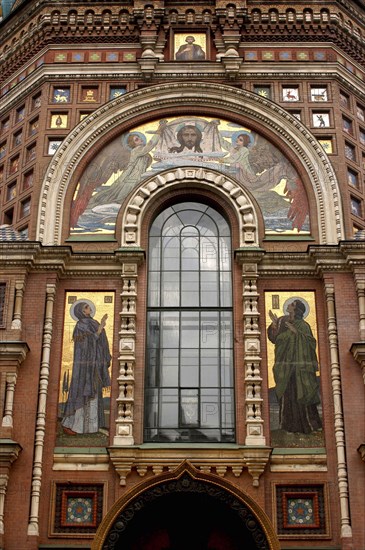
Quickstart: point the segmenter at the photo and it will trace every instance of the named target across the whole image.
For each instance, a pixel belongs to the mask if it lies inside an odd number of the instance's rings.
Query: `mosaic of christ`
[[[86,169],[77,185],[72,203],[70,223],[71,235],[113,235],[117,216],[122,204],[126,198],[141,182],[165,170],[186,166],[195,166],[217,170],[235,179],[255,197],[263,214],[266,235],[308,235],[310,231],[307,198],[302,181],[292,164],[275,146],[262,136],[240,125],[221,119],[185,116],[166,120],[158,120],[134,128],[115,139],[100,151]]]

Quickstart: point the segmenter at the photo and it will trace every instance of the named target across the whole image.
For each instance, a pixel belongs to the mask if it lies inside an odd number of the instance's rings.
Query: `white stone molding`
[[[22,327],[22,312],[23,298],[25,287],[25,280],[17,280],[15,283],[15,297],[14,310],[13,317],[11,325],[11,329],[16,330],[20,330]]]
[[[257,280],[258,276],[257,269],[257,265],[244,263],[242,267],[243,293],[243,330],[245,385],[246,391],[245,397],[246,409],[246,445],[265,445],[266,441],[263,432],[263,421],[261,411],[261,405],[263,400],[261,396],[262,379],[261,374],[260,337],[258,303]]]
[[[5,390],[5,396],[4,413],[2,421],[2,427],[8,427],[13,428],[13,413],[14,399],[15,389],[17,377],[17,373],[13,373],[6,373]]]
[[[275,145],[280,148],[280,142],[290,148],[307,175],[316,201],[316,214],[319,230],[319,243],[335,244],[344,237],[341,198],[335,172],[326,154],[310,131],[297,119],[276,104],[256,94],[224,85],[189,81],[164,84],[148,87],[126,94],[107,103],[84,119],[71,131],[57,150],[51,161],[43,182],[39,201],[36,239],[47,245],[61,245],[62,224],[68,225],[68,220],[63,219],[66,193],[70,185],[75,187],[74,172],[92,147],[96,151],[100,150],[100,140],[119,125],[124,124],[124,128],[133,128],[137,116],[140,122],[144,117],[159,119],[161,110],[174,116],[180,107],[203,110],[201,97],[204,97],[204,113],[219,111],[224,118],[237,120],[238,116],[259,131],[259,127],[264,128],[275,138]]]
[[[53,317],[54,302],[56,293],[56,285],[50,282],[46,287],[46,307],[43,328],[42,354],[38,395],[38,404],[35,429],[34,452],[31,492],[31,498],[28,528],[28,536],[39,536],[39,508],[43,463],[43,456],[45,433],[46,405],[50,370],[50,355],[53,327],[52,321]]]
[[[251,475],[253,487],[259,487],[259,479],[268,463],[272,449],[268,447],[246,447],[235,445],[229,445],[218,448],[214,446],[199,448],[199,445],[175,447],[159,445],[158,448],[144,445],[121,449],[114,447],[109,448],[110,458],[120,478],[120,486],[126,486],[126,478],[134,468],[141,478],[148,474],[158,475],[165,469],[172,471],[186,459],[203,473],[215,473],[222,478],[231,475],[238,478],[247,471]]]
[[[1,425],[5,428],[13,429],[14,399],[15,390],[19,367],[24,360],[29,350],[29,348],[26,342],[18,341],[6,342],[0,343],[0,359],[1,389],[1,399],[4,403],[4,406]]]
[[[333,281],[325,276],[324,279],[327,308],[327,324],[329,337],[331,369],[331,377],[334,407],[334,422],[337,457],[337,478],[339,490],[340,506],[341,534],[342,538],[348,538],[352,537],[352,532],[349,508],[349,494],[344,425],[342,398],[341,377],[339,360],[338,337],[338,333],[335,309],[335,298]]]
[[[122,224],[122,231],[121,242],[124,247],[139,247],[141,243],[141,226],[144,214],[148,208],[149,203],[158,193],[161,189],[170,188],[179,188],[184,187],[188,192],[189,188],[205,188],[214,190],[216,194],[228,198],[236,213],[239,227],[240,247],[258,247],[258,225],[257,216],[251,199],[247,192],[233,179],[226,176],[217,171],[193,167],[185,167],[163,172],[143,182],[136,190],[130,199],[124,210]]]
[[[259,296],[257,287],[258,271],[258,264],[261,259],[263,252],[258,251],[251,254],[250,251],[240,250],[236,252],[236,260],[242,264],[242,282],[243,318],[244,371],[245,373],[245,409],[246,435],[245,444],[249,446],[266,446],[266,440],[264,434],[263,426],[264,422],[262,416],[262,386],[260,344],[260,336],[258,302]]]

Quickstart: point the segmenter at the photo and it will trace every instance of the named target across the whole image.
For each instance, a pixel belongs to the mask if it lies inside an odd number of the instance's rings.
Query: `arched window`
[[[222,215],[208,205],[192,202],[184,202],[169,207],[159,214],[152,224],[149,236],[147,335],[144,441],[207,442],[231,442],[235,440],[234,423],[233,325],[232,310],[231,255],[231,237],[229,225]]]

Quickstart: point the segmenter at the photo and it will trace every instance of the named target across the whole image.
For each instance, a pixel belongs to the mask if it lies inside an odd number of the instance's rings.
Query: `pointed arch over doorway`
[[[188,548],[192,550],[209,550],[213,548],[220,550],[280,550],[280,545],[271,522],[258,504],[249,496],[218,476],[200,472],[187,461],[183,461],[173,472],[165,472],[136,486],[117,501],[106,515],[97,531],[91,550],[119,550],[126,548],[133,550],[143,550],[147,548],[166,548],[166,550],[180,550]]]
[[[47,245],[61,244],[64,239],[63,226],[69,225],[69,218],[67,214],[66,196],[70,201],[71,189],[75,188],[75,176],[81,164],[85,165],[91,150],[100,150],[102,142],[117,135],[144,120],[157,119],[168,114],[183,110],[192,113],[204,112],[213,116],[224,116],[233,120],[239,117],[250,125],[264,129],[272,136],[276,136],[276,142],[290,149],[310,185],[315,207],[314,216],[317,222],[319,243],[335,244],[344,237],[341,200],[338,183],[332,166],[327,156],[309,130],[298,120],[276,104],[256,94],[219,84],[188,82],[153,86],[124,95],[106,104],[79,123],[70,133],[59,148],[52,159],[48,172],[42,184],[39,204],[37,226],[37,240]],[[204,105],[202,105],[200,97],[204,97]]]

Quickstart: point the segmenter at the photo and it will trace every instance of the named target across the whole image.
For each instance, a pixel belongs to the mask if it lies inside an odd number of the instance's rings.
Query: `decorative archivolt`
[[[240,247],[258,246],[257,216],[251,199],[242,187],[234,180],[216,171],[193,167],[183,167],[161,173],[145,182],[138,188],[129,201],[124,211],[122,225],[121,246],[140,246],[141,232],[141,225],[144,213],[147,209],[150,202],[161,189],[175,187],[199,186],[199,188],[207,187],[215,189],[218,196],[222,195],[229,198],[236,213],[239,226]]]
[[[58,149],[50,164],[48,172],[43,182],[39,202],[37,230],[37,239],[46,245],[61,245],[62,225],[68,225],[69,220],[64,218],[65,199],[68,188],[77,185],[73,175],[92,147],[100,150],[99,140],[122,125],[124,129],[132,127],[143,120],[161,117],[161,113],[174,115],[179,111],[217,115],[218,113],[228,119],[235,120],[239,117],[251,126],[265,128],[277,137],[277,145],[284,141],[293,151],[307,176],[307,181],[311,185],[316,202],[317,223],[319,230],[319,243],[324,244],[335,244],[344,237],[340,193],[335,173],[325,153],[309,130],[298,120],[274,103],[256,94],[219,84],[182,82],[157,85],[126,94],[104,105],[82,121],[72,130]]]

